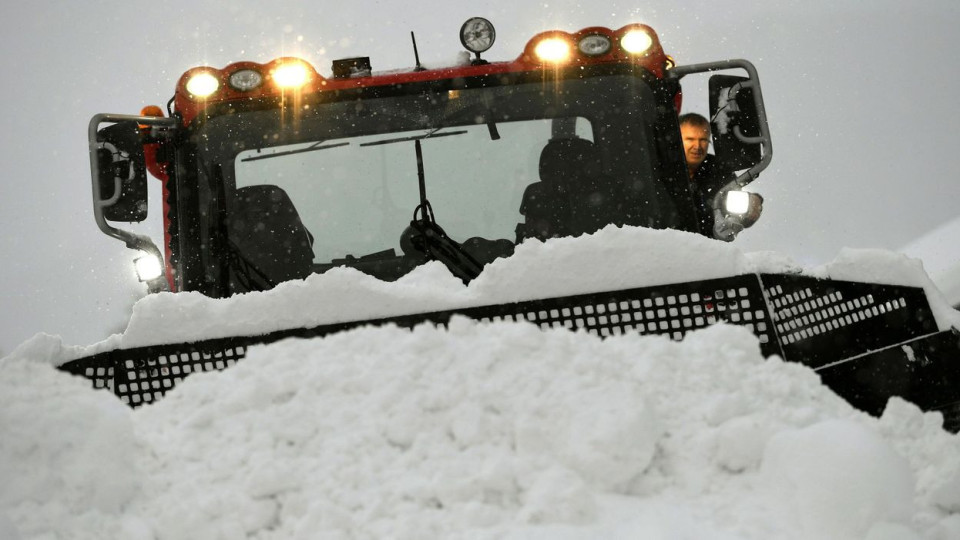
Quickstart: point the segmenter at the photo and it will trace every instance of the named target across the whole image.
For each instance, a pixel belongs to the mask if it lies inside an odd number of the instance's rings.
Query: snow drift
[[[762,357],[755,337],[743,328],[721,325],[688,334],[682,343],[659,337],[620,335],[601,340],[585,333],[541,329],[526,323],[479,323],[456,317],[448,328],[361,328],[320,339],[285,341],[251,348],[246,359],[224,372],[191,375],[158,403],[134,410],[51,366],[87,349],[62,347],[54,337],[37,336],[0,363],[0,538],[263,539],[314,538],[789,538],[950,539],[960,537],[960,437],[941,430],[941,417],[894,398],[880,420],[861,413],[833,394],[805,367]],[[754,271],[800,270],[777,254],[742,254],[733,247],[674,232],[609,228],[591,237],[521,245],[516,257],[496,263],[468,288],[433,264],[392,285],[346,270],[283,285],[271,292],[215,301],[194,295],[158,295],[139,302],[126,333],[94,348],[241,333],[251,328],[310,324],[402,308],[407,301],[428,310],[556,294],[605,290]],[[848,251],[832,264],[804,273],[928,286],[918,262],[889,253]],[[951,321],[957,313],[940,305],[939,316]]]

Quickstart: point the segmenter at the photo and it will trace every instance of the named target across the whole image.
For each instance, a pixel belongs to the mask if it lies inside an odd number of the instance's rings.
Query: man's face
[[[710,137],[709,129],[706,127],[702,127],[690,124],[682,124],[680,127],[685,156],[688,167],[696,168],[703,162],[707,155]]]

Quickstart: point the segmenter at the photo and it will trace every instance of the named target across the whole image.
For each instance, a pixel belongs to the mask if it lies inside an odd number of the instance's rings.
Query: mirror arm
[[[753,98],[757,113],[760,135],[756,137],[746,137],[737,125],[734,129],[734,134],[741,141],[747,143],[756,143],[762,145],[762,156],[761,161],[741,174],[733,181],[729,183],[721,189],[720,193],[739,187],[743,187],[755,180],[763,170],[768,167],[772,159],[773,152],[767,116],[765,108],[757,70],[750,61],[739,59],[728,60],[672,67],[669,71],[669,77],[678,80],[687,75],[732,69],[743,69],[748,73],[749,80],[741,84],[753,90]]]
[[[128,248],[146,252],[163,261],[162,255],[159,249],[149,237],[140,235],[113,227],[107,223],[103,209],[117,202],[121,192],[121,183],[120,179],[115,179],[114,192],[113,196],[108,199],[102,197],[99,180],[100,168],[97,154],[98,148],[98,130],[101,123],[109,122],[113,123],[130,120],[146,125],[161,126],[172,128],[177,126],[178,120],[174,118],[154,117],[147,117],[131,115],[103,114],[97,114],[91,120],[88,126],[88,137],[94,208],[94,217],[100,229],[107,235],[123,241]]]
[[[742,142],[750,144],[761,144],[764,142],[764,138],[761,136],[755,136],[753,137],[744,135],[739,125],[734,127],[734,133],[737,138]]]

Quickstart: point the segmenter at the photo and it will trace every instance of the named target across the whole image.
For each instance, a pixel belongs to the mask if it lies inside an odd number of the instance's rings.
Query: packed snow
[[[606,338],[520,323],[481,323],[455,317],[448,327],[366,327],[312,340],[291,340],[251,348],[246,359],[226,371],[191,375],[158,403],[131,410],[115,397],[53,367],[63,361],[110,348],[244,334],[407,313],[768,271],[789,272],[925,287],[941,327],[960,326],[960,314],[945,304],[916,260],[888,252],[848,250],[824,267],[804,269],[778,253],[742,253],[734,246],[679,232],[610,227],[592,236],[522,244],[514,257],[493,263],[467,288],[438,264],[428,265],[389,285],[345,268],[271,290],[217,301],[192,294],[156,294],[137,303],[126,332],[89,347],[64,346],[55,336],[37,335],[0,362],[0,539],[187,539],[654,538],[944,540],[960,538],[960,437],[941,430],[942,417],[893,398],[880,419],[858,412],[822,385],[814,372],[802,366],[762,357],[756,337],[741,327],[720,325],[688,334],[681,343],[661,337],[623,335]]]

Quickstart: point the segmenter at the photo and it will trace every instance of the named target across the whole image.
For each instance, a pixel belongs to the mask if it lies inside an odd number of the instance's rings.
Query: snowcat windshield
[[[199,168],[224,216],[219,225],[226,227],[230,257],[246,284],[230,279],[235,290],[261,288],[340,265],[353,266],[383,279],[396,279],[425,260],[422,252],[410,247],[408,227],[422,198],[414,141],[422,144],[423,189],[438,225],[482,264],[511,253],[514,244],[525,239],[590,233],[610,223],[675,228],[681,219],[670,196],[657,181],[663,167],[653,139],[656,107],[650,88],[636,76],[606,76],[581,80],[418,92],[394,95],[359,95],[335,101],[296,103],[293,107],[239,112],[212,118],[200,129]]]

